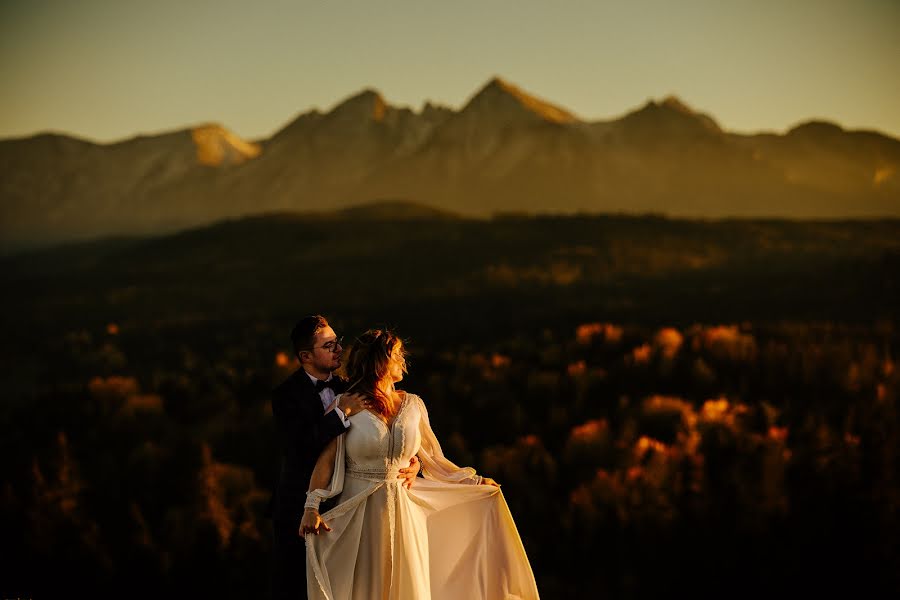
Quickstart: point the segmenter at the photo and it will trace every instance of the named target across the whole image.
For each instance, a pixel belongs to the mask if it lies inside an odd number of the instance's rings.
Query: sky
[[[103,143],[215,122],[250,140],[268,137],[302,113],[315,108],[325,111],[365,88],[377,89],[390,104],[420,110],[425,100],[458,109],[493,76],[498,76],[589,121],[618,118],[652,100],[675,94],[692,109],[709,114],[727,131],[781,133],[809,119],[826,119],[849,129],[874,129],[900,139],[900,0],[658,0],[537,2],[500,0],[239,1],[227,0],[0,0],[0,138],[21,137],[49,130]]]

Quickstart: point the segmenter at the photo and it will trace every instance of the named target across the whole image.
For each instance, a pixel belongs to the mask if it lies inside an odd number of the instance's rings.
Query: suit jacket
[[[326,445],[333,439],[347,430],[336,410],[325,414],[321,399],[312,382],[302,367],[273,390],[271,398],[273,414],[280,440],[282,451],[281,467],[277,484],[265,515],[274,520],[276,527],[297,529],[303,513],[311,475],[318,458]],[[334,390],[336,394],[343,392],[347,383],[335,377]]]

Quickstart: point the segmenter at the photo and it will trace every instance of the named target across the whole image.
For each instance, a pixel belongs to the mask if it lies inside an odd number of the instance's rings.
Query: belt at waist
[[[370,468],[350,467],[348,466],[344,474],[352,477],[376,482],[395,481],[399,482],[398,476],[400,475],[399,468]]]

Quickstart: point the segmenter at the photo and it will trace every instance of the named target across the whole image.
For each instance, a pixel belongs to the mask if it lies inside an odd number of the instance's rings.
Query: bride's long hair
[[[403,358],[402,371],[406,374],[406,351],[402,339],[390,330],[370,329],[357,338],[350,349],[345,371],[349,382],[347,393],[358,392],[370,398],[373,410],[385,417],[391,417],[394,401],[378,389],[378,383],[389,376],[391,356],[396,346],[400,345]]]

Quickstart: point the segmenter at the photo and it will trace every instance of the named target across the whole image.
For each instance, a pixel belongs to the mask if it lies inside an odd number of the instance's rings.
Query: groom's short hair
[[[301,350],[309,350],[314,344],[317,333],[329,325],[325,317],[318,315],[311,315],[303,318],[296,323],[291,333],[291,338],[295,353],[299,357]]]

